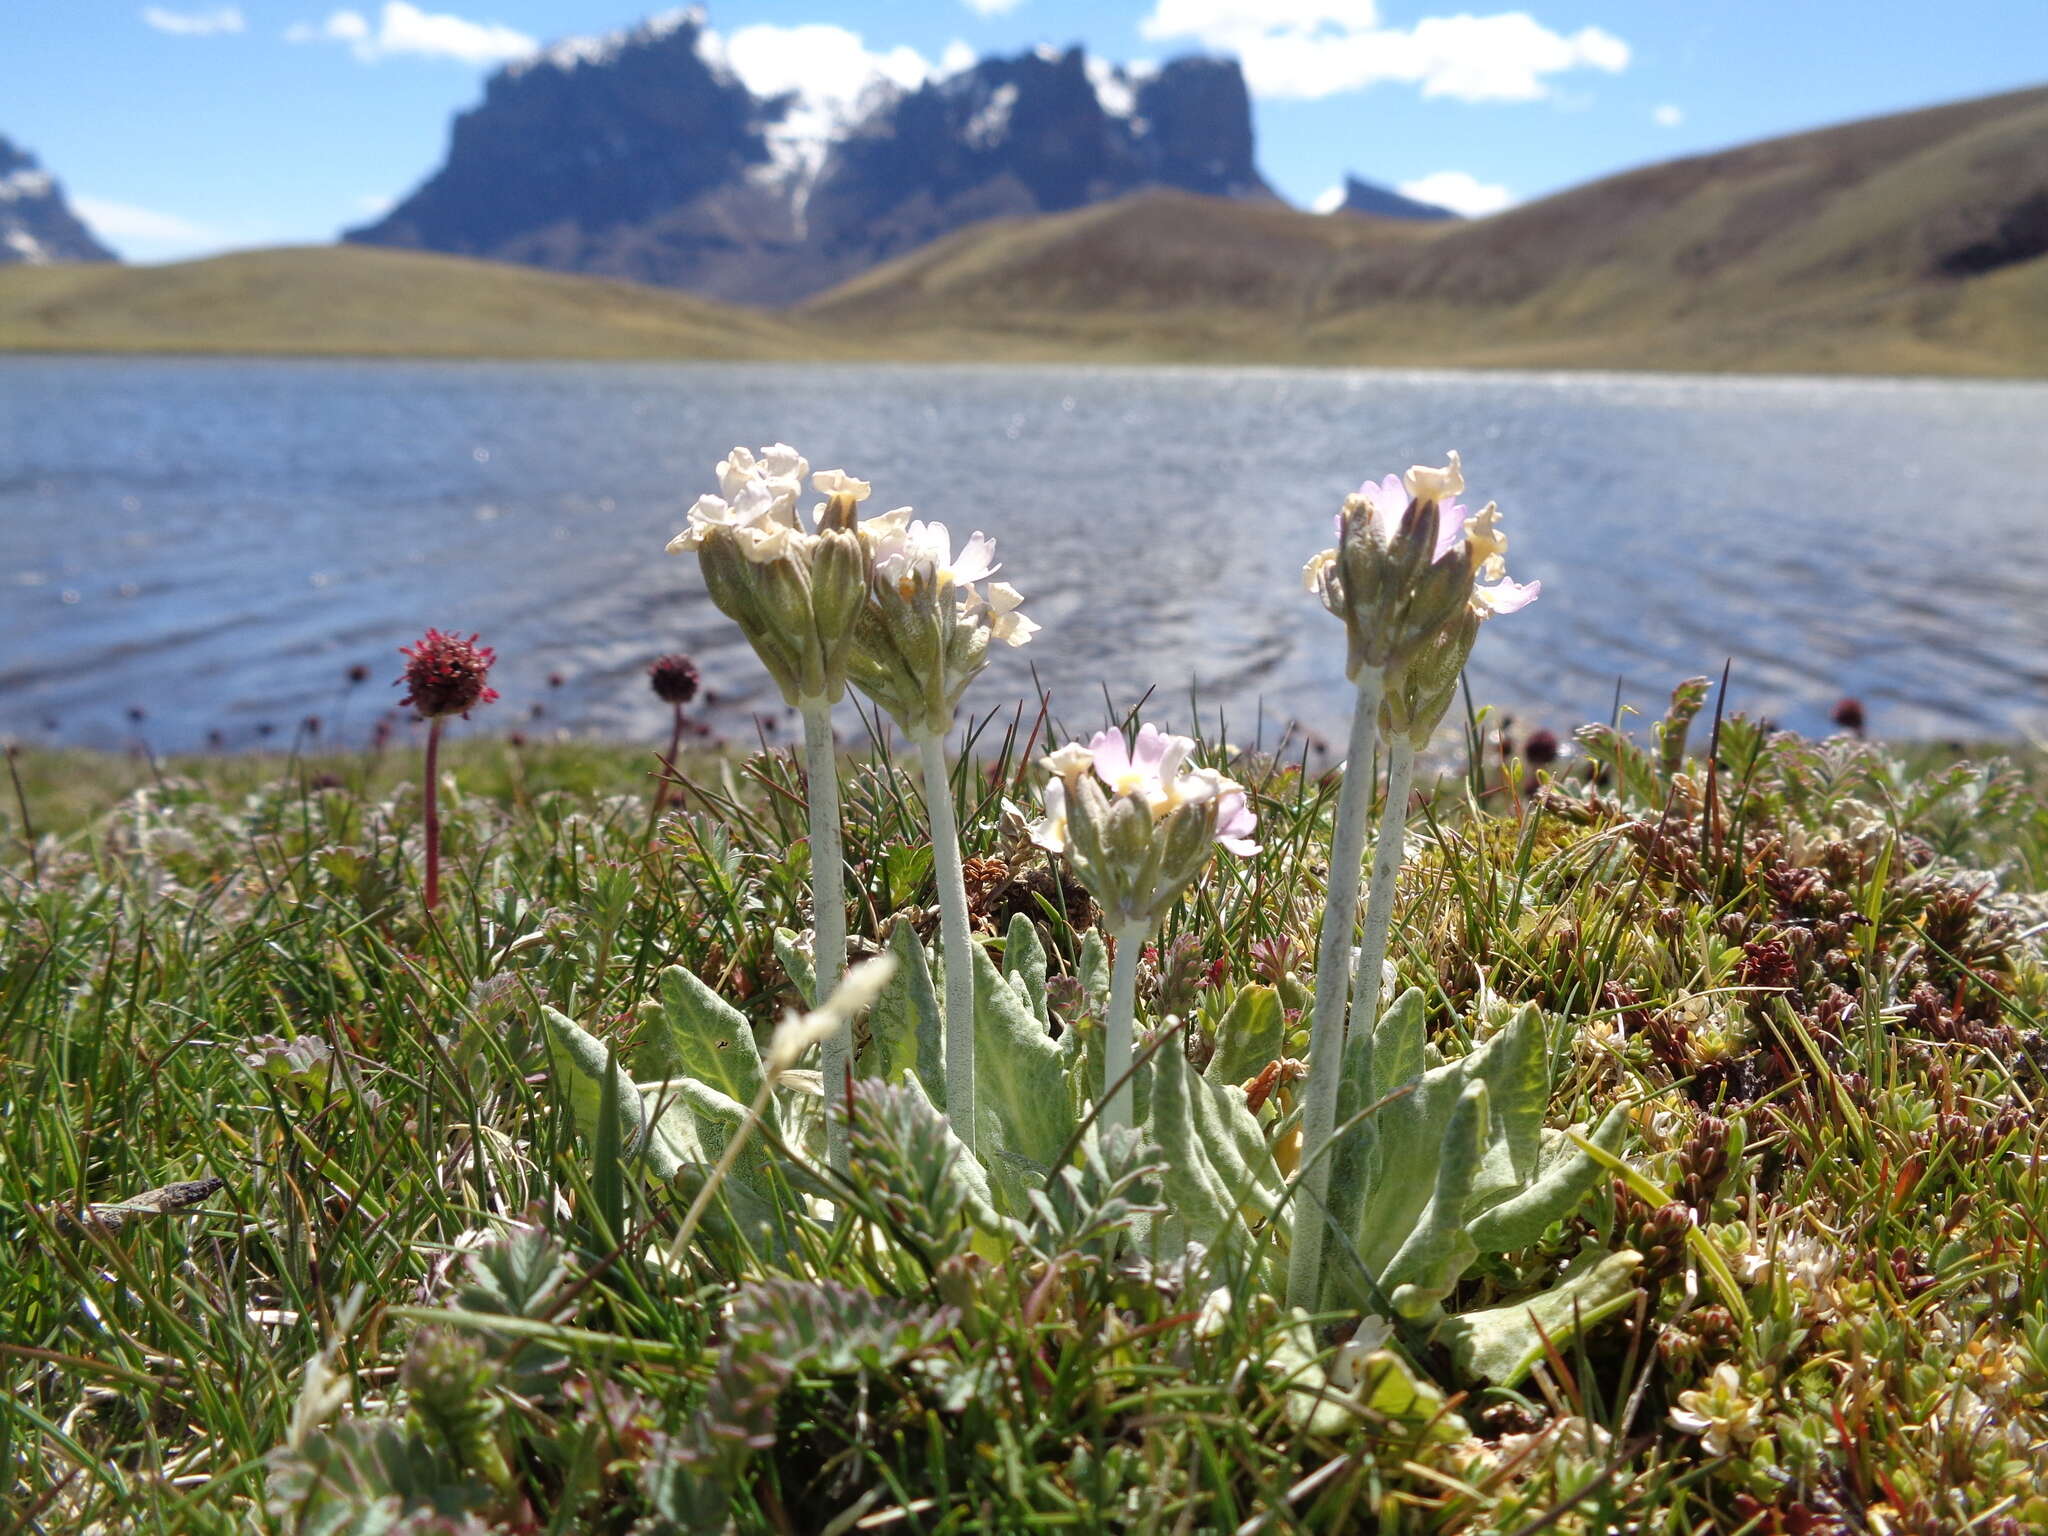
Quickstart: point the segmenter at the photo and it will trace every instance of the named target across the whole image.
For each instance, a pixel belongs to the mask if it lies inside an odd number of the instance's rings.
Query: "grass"
[[[677,1229],[698,1183],[643,1180],[615,1136],[584,1137],[546,1066],[540,1008],[626,1041],[662,967],[687,966],[769,1030],[794,995],[773,930],[804,927],[803,805],[789,755],[691,760],[681,803],[648,841],[649,751],[460,740],[446,761],[449,886],[436,922],[419,910],[417,796],[407,756],[138,762],[27,750],[16,761],[36,843],[0,784],[0,1229],[0,1442],[13,1529],[36,1531],[836,1531],[1967,1532],[2012,1536],[2048,1526],[2048,1156],[2043,1143],[2048,832],[2037,761],[1975,763],[1765,735],[1734,719],[1676,769],[1610,737],[1548,778],[1498,760],[1440,780],[1415,818],[1392,959],[1428,996],[1436,1048],[1464,1052],[1512,1002],[1539,1003],[1551,1030],[1553,1125],[1630,1105],[1627,1176],[1538,1243],[1468,1274],[1459,1308],[1515,1293],[1583,1245],[1642,1253],[1636,1305],[1552,1356],[1518,1392],[1457,1379],[1426,1349],[1411,1364],[1451,1394],[1447,1409],[1314,1414],[1301,1373],[1358,1319],[1298,1320],[1232,1282],[1227,1254],[1144,1257],[1127,1232],[1156,1202],[1160,1169],[1146,1152],[1109,1146],[1082,1155],[1013,1239],[995,1243],[965,1215],[928,1117],[897,1095],[861,1099],[847,1222],[820,1223],[770,1133],[759,1151],[790,1196],[765,1215],[720,1201],[680,1252]],[[1185,1019],[1190,1060],[1210,1061],[1246,987],[1303,1002],[1334,786],[1287,762],[1237,755],[1263,819],[1260,856],[1216,871],[1186,897],[1142,971],[1140,1019]],[[1025,800],[1022,733],[994,728],[956,782],[978,913],[996,935],[1019,910],[1036,919],[1061,1027],[1090,1028],[1077,933],[998,815],[1003,794]],[[933,901],[912,767],[878,755],[847,764],[849,890],[857,951]]]
[[[0,268],[0,351],[470,358],[583,358],[632,360],[686,358],[790,359],[837,355],[828,340],[774,316],[702,300],[671,290],[454,257],[353,247],[245,251],[209,259],[154,267],[72,266]]]

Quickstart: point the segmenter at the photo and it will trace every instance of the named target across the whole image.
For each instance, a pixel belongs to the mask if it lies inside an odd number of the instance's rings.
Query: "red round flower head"
[[[700,680],[698,670],[686,655],[670,654],[656,659],[648,668],[651,688],[661,700],[676,705],[687,704],[697,695]]]
[[[408,690],[400,705],[413,707],[421,718],[430,719],[457,714],[466,717],[474,706],[495,701],[500,695],[486,684],[487,675],[496,658],[492,648],[477,646],[475,633],[466,640],[430,628],[416,645],[399,648],[408,659],[403,675],[393,686],[404,685]]]

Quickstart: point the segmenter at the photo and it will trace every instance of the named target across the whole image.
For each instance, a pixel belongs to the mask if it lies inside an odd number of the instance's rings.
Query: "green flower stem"
[[[956,1136],[970,1152],[976,1151],[976,1100],[974,1015],[975,1003],[972,945],[960,847],[943,737],[931,734],[916,737],[921,757],[934,857],[944,955],[947,1113]]]
[[[844,974],[846,955],[846,914],[843,881],[844,866],[836,746],[831,720],[831,703],[823,699],[805,699],[800,706],[804,727],[814,923],[813,961],[815,973],[814,1009],[835,992]],[[822,1042],[822,1071],[828,1164],[837,1171],[846,1172],[848,1130],[844,1116],[851,1059],[851,1021],[846,1019]]]
[[[1396,731],[1390,743],[1387,796],[1376,840],[1364,924],[1363,942],[1352,982],[1351,1034],[1371,1029],[1377,1023],[1383,978],[1383,971],[1399,873],[1404,852],[1407,805],[1413,779],[1416,747],[1404,732]]]
[[[1135,1029],[1136,971],[1150,924],[1132,923],[1119,927],[1114,934],[1116,948],[1112,969],[1104,1054],[1104,1080],[1109,1092],[1099,1120],[1101,1127],[1120,1126],[1128,1128],[1133,1124],[1133,1093],[1130,1079]]]
[[[1356,919],[1366,831],[1370,819],[1374,778],[1373,755],[1378,715],[1387,685],[1382,669],[1367,666],[1360,669],[1342,786],[1337,803],[1326,883],[1326,909],[1320,934],[1298,1186],[1288,1284],[1288,1305],[1315,1312],[1320,1300],[1330,1159],[1319,1154],[1333,1131],[1344,1047],[1351,941]]]

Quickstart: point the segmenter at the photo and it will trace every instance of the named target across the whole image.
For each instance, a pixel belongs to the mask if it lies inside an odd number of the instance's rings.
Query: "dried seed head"
[[[700,680],[698,669],[686,655],[670,654],[659,657],[648,668],[651,688],[659,698],[674,705],[687,704],[698,694]]]
[[[464,718],[479,704],[495,701],[500,695],[485,682],[496,657],[492,648],[477,646],[475,633],[466,640],[430,628],[416,645],[399,648],[408,659],[404,672],[393,686],[404,685],[408,690],[400,705],[414,708],[423,720],[461,714]]]

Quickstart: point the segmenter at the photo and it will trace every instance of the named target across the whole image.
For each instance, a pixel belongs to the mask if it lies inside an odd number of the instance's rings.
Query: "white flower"
[[[824,496],[846,495],[856,502],[863,502],[870,496],[872,488],[869,482],[856,479],[839,469],[819,471],[812,477],[813,489]]]
[[[1068,851],[1069,840],[1066,789],[1063,779],[1055,777],[1046,784],[1043,794],[1044,818],[1029,826],[1029,837],[1034,844],[1051,852],[1064,854]],[[1072,747],[1061,751],[1079,750]]]
[[[1048,771],[1057,779],[1064,779],[1085,772],[1093,766],[1094,755],[1088,748],[1077,742],[1071,742],[1048,755],[1043,761]]]
[[[1710,1455],[1723,1456],[1755,1439],[1763,1428],[1764,1404],[1745,1393],[1740,1372],[1731,1362],[1717,1365],[1706,1388],[1682,1392],[1670,1414],[1671,1424],[1683,1432],[1701,1436],[1703,1449]]]
[[[748,560],[763,564],[791,551],[793,538],[805,539],[796,511],[807,466],[793,448],[780,444],[762,449],[759,457],[743,447],[735,447],[717,466],[720,494],[700,496],[689,510],[686,529],[667,544],[668,553],[682,553],[700,547],[707,534],[715,529],[731,530]]]
[[[1448,453],[1448,465],[1441,469],[1419,466],[1411,467],[1402,478],[1409,496],[1420,501],[1448,502],[1465,490],[1460,456],[1455,449]]]
[[[965,596],[973,583],[991,576],[1000,567],[993,559],[994,543],[978,530],[969,537],[956,558],[952,551],[950,532],[942,522],[911,519],[903,524],[894,513],[870,521],[862,530],[869,536],[876,575],[907,594],[919,577],[929,578],[940,591],[951,589]]]
[[[1023,599],[1021,593],[1008,583],[990,582],[986,601],[975,587],[968,585],[966,611],[970,617],[986,613],[990,635],[1014,647],[1027,643],[1042,627],[1017,610]]]

